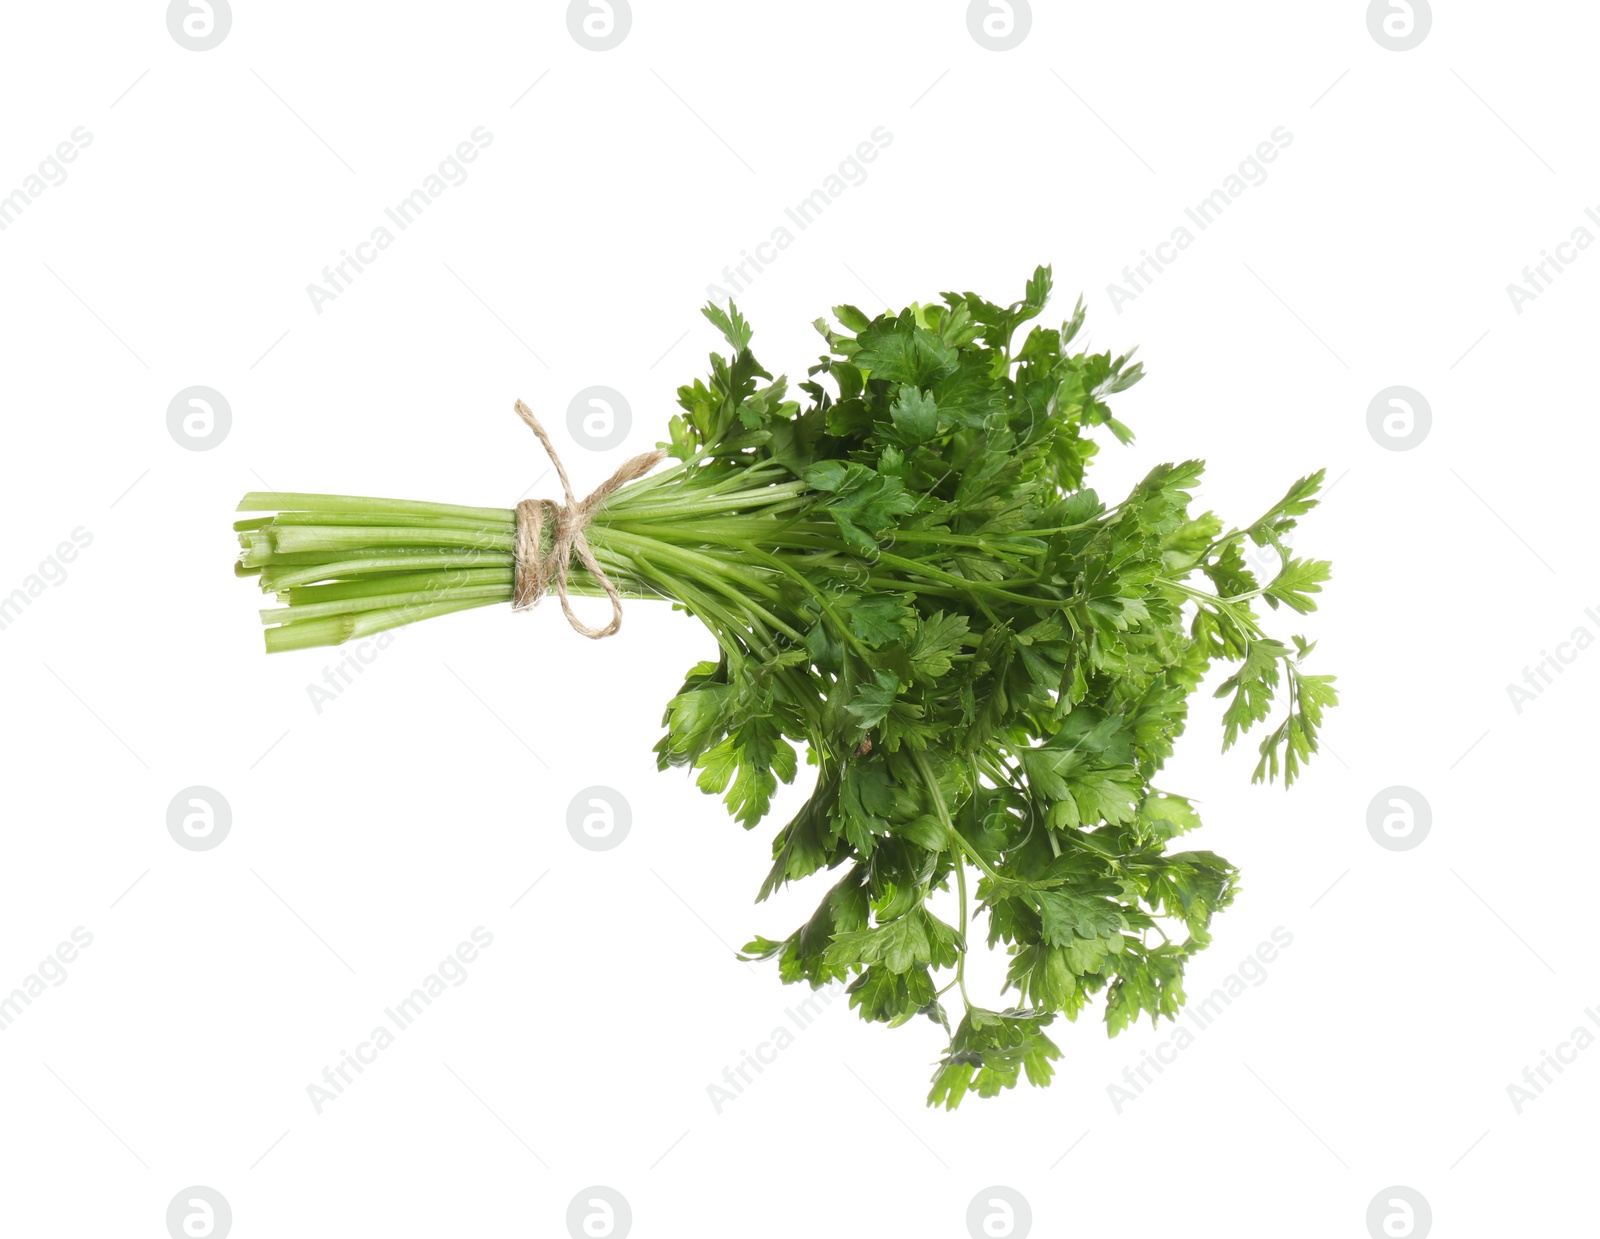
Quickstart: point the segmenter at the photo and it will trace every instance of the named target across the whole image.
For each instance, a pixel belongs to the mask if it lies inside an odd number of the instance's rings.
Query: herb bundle
[[[1311,644],[1266,636],[1258,606],[1310,612],[1329,564],[1291,556],[1284,537],[1315,504],[1322,472],[1297,481],[1265,515],[1240,527],[1187,511],[1202,462],[1161,465],[1111,506],[1084,484],[1098,429],[1126,445],[1133,436],[1104,403],[1143,375],[1131,357],[1070,351],[1084,307],[1058,328],[1032,326],[1050,295],[1050,269],[1037,269],[1021,300],[1004,308],[966,292],[873,319],[848,304],[817,325],[828,347],[795,396],[751,354],[751,329],[735,307],[705,309],[731,350],[712,357],[710,378],[682,388],[666,447],[677,464],[623,486],[588,513],[573,563],[556,504],[535,540],[571,594],[666,599],[707,625],[719,654],[693,667],[666,710],[658,765],[690,767],[747,830],[764,820],[778,783],[796,779],[801,753],[816,772],[812,795],[773,840],[773,864],[756,898],[825,869],[838,874],[812,916],[786,938],[751,941],[748,956],[774,960],[783,982],[845,982],[861,1017],[895,1026],[927,1016],[951,1038],[932,1080],[931,1105],[1051,1080],[1059,1051],[1045,1031],[1059,1014],[1073,1020],[1103,990],[1109,1032],[1180,1010],[1185,963],[1209,943],[1211,917],[1234,899],[1238,870],[1211,851],[1168,849],[1200,821],[1190,801],[1152,785],[1186,723],[1188,700],[1214,662],[1226,662],[1223,750],[1282,705],[1261,742],[1254,779],[1294,781],[1336,696],[1331,677],[1302,671]],[[240,568],[286,605],[262,613],[270,652],[334,644],[447,612],[514,600],[519,576],[519,511],[351,497],[248,494],[240,509],[273,513],[239,522]],[[1012,1004],[977,1005],[967,991],[964,960],[981,919],[991,948],[1004,947]],[[1246,543],[1276,552],[1276,571],[1260,581],[1245,561]],[[935,891],[954,897],[954,924],[929,909]]]

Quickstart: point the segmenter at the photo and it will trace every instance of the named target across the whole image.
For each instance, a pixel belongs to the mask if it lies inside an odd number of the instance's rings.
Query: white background
[[[234,1235],[565,1235],[567,1202],[592,1183],[625,1195],[637,1235],[967,1234],[968,1202],[995,1183],[1028,1199],[1035,1234],[1366,1235],[1368,1202],[1392,1184],[1424,1195],[1438,1236],[1582,1233],[1600,1050],[1586,1052],[1518,1115],[1506,1090],[1599,1004],[1585,875],[1599,860],[1585,788],[1599,652],[1586,651],[1519,714],[1505,688],[1600,609],[1592,533],[1594,250],[1517,313],[1506,286],[1598,210],[1594,5],[1441,3],[1422,45],[1396,53],[1370,36],[1363,2],[1036,6],[1028,38],[1006,53],[980,47],[956,2],[642,3],[622,44],[596,53],[569,36],[564,6],[239,3],[221,45],[196,53],[169,36],[162,4],[5,5],[0,53],[0,195],[18,188],[78,125],[93,141],[0,235],[1,596],[21,587],[79,526],[93,541],[0,635],[7,803],[0,894],[0,993],[18,984],[79,925],[95,940],[0,1037],[7,1233],[158,1236],[175,1192],[206,1184],[232,1203]],[[254,583],[231,576],[233,504],[246,489],[329,490],[503,506],[554,481],[510,404],[520,396],[545,415],[581,491],[661,436],[675,395],[718,341],[696,311],[720,276],[882,125],[893,143],[740,297],[765,364],[797,378],[821,349],[809,322],[844,300],[874,312],[955,287],[1010,301],[1036,262],[1054,262],[1061,316],[1082,289],[1094,347],[1140,346],[1150,377],[1116,405],[1140,438],[1098,462],[1100,489],[1114,495],[1162,459],[1208,458],[1203,504],[1242,521],[1317,466],[1336,484],[1296,545],[1336,564],[1321,612],[1303,624],[1343,692],[1321,757],[1293,792],[1250,786],[1251,746],[1219,757],[1215,706],[1206,700],[1162,783],[1202,801],[1209,846],[1243,867],[1245,891],[1188,981],[1203,996],[1281,925],[1294,944],[1136,1100],[1116,1110],[1107,1089],[1175,1030],[1058,1023],[1058,1082],[937,1113],[922,1104],[943,1034],[926,1022],[887,1032],[833,1005],[719,1114],[706,1091],[804,995],[730,953],[754,933],[787,934],[822,893],[808,886],[753,908],[771,834],[803,787],[748,836],[682,775],[653,769],[661,707],[711,641],[688,617],[636,602],[615,640],[583,641],[554,608],[474,611],[406,629],[320,714],[306,691],[339,653],[262,654]],[[320,1116],[305,1090],[478,925],[494,946]],[[305,290],[480,125],[494,140],[430,209],[320,314]],[[1107,289],[1281,125],[1293,144],[1143,295],[1115,310]],[[232,831],[215,851],[187,852],[166,831],[168,801],[191,784],[216,788],[232,807]],[[611,786],[632,805],[632,832],[615,851],[585,851],[566,830],[567,803],[589,785]],[[615,450],[588,452],[567,433],[566,402],[591,383],[625,393],[633,429]],[[233,427],[212,451],[186,451],[167,431],[168,401],[195,383],[225,394]],[[1433,429],[1414,450],[1390,451],[1367,431],[1368,401],[1396,383],[1427,396]],[[1367,831],[1368,802],[1398,784],[1431,804],[1433,831],[1414,851],[1386,851]]]

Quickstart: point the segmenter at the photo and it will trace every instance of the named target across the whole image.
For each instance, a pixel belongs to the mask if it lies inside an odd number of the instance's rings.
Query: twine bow
[[[668,455],[660,449],[638,455],[625,462],[616,472],[581,501],[575,498],[566,471],[544,428],[526,404],[518,399],[514,410],[536,435],[560,478],[566,503],[543,499],[520,500],[516,507],[514,610],[527,610],[537,605],[553,579],[564,613],[573,629],[592,640],[613,636],[620,628],[622,617],[621,594],[596,561],[584,532],[594,513],[621,487],[645,475]],[[571,608],[568,590],[569,560],[574,553],[605,592],[612,605],[612,618],[605,627],[596,629],[584,623]],[[549,552],[540,554],[542,531],[546,521],[554,522]]]

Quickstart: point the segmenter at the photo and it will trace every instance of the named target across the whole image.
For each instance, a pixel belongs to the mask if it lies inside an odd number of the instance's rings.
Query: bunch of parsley
[[[1261,744],[1254,779],[1294,781],[1336,696],[1331,677],[1302,672],[1311,644],[1266,636],[1256,605],[1310,612],[1329,564],[1291,556],[1284,537],[1315,504],[1322,473],[1298,480],[1266,514],[1244,527],[1187,511],[1202,462],[1160,465],[1112,507],[1084,484],[1099,427],[1124,444],[1133,438],[1104,402],[1142,377],[1131,357],[1068,351],[1084,320],[1082,304],[1059,329],[1032,325],[1050,296],[1050,269],[1038,268],[1020,301],[1002,308],[968,292],[872,319],[848,304],[833,311],[842,331],[817,321],[828,348],[794,397],[751,354],[751,328],[734,307],[704,310],[730,345],[707,379],[681,389],[668,445],[679,464],[620,490],[587,530],[597,561],[628,596],[666,598],[704,622],[720,655],[694,666],[667,708],[658,764],[689,767],[747,829],[765,819],[778,783],[796,779],[801,751],[816,771],[812,795],[773,839],[773,863],[757,898],[825,869],[838,874],[811,917],[786,938],[751,941],[748,956],[776,960],[783,982],[845,982],[860,1016],[895,1027],[925,1015],[950,1035],[928,1100],[954,1108],[964,1095],[1050,1081],[1059,1052],[1045,1031],[1060,1013],[1073,1020],[1103,990],[1109,1032],[1180,1010],[1184,969],[1236,892],[1237,869],[1210,851],[1168,851],[1170,842],[1200,824],[1192,803],[1152,785],[1186,722],[1187,702],[1215,660],[1234,664],[1225,681],[1224,750],[1283,703]],[[512,511],[333,496],[252,495],[240,507],[280,511],[240,523],[241,572],[258,572],[287,608],[265,612],[269,649],[335,643],[413,619],[511,599]],[[1005,947],[1014,1006],[975,1006],[964,977],[969,934],[982,920],[990,948]],[[1278,554],[1271,580],[1259,581],[1245,561],[1245,541]],[[954,890],[955,924],[934,915],[929,899]],[[574,564],[573,591],[594,593],[592,580]]]

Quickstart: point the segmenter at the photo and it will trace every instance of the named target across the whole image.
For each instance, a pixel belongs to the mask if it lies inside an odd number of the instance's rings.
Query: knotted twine
[[[622,617],[621,594],[596,561],[584,532],[595,512],[621,487],[645,475],[667,456],[666,451],[656,450],[638,455],[625,462],[616,472],[581,501],[576,500],[564,466],[544,428],[531,410],[519,399],[514,410],[536,435],[560,478],[566,503],[545,499],[526,499],[517,503],[513,610],[526,610],[538,605],[553,577],[565,616],[575,631],[594,640],[612,636],[620,629]],[[586,624],[571,609],[568,588],[569,561],[574,553],[605,592],[612,605],[612,618],[606,626],[597,629]],[[549,551],[541,555],[541,537],[546,520],[554,524]]]

